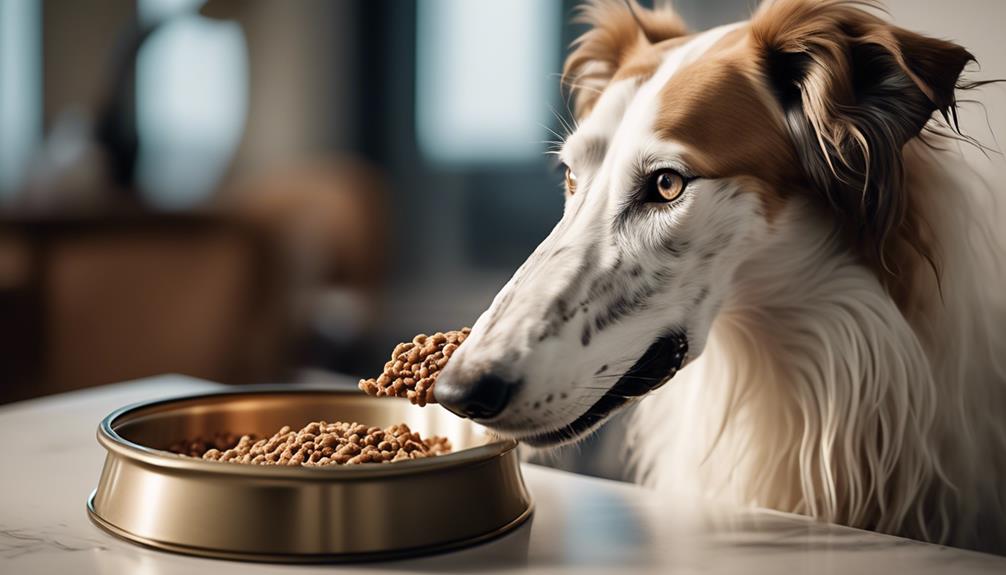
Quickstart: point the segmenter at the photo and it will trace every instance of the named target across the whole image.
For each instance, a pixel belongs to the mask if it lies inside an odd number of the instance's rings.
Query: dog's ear
[[[589,0],[578,8],[575,21],[589,26],[589,30],[574,41],[571,52],[565,62],[562,75],[562,83],[568,87],[574,102],[574,113],[579,120],[590,111],[605,88],[622,66],[643,49],[659,42],[688,34],[687,28],[682,20],[668,6],[651,10],[639,6],[635,0]]]
[[[866,3],[843,0],[778,0],[764,5],[752,19],[752,34],[762,58],[764,72],[784,110],[787,124],[809,180],[852,229],[865,255],[889,273],[897,273],[889,267],[888,240],[895,233],[913,234],[909,200],[902,186],[902,147],[919,134],[937,110],[946,118],[955,112],[955,89],[964,66],[975,58],[963,48],[950,42],[926,37],[891,25],[861,8]]]

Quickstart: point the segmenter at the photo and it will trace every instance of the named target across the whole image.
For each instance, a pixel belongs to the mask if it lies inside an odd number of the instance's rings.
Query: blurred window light
[[[138,56],[136,93],[137,125],[141,145],[137,169],[138,182],[151,204],[170,209],[188,207],[206,198],[222,180],[241,140],[248,103],[248,57],[244,34],[237,23],[215,21],[197,15],[195,11],[203,2],[199,0],[139,0],[139,15],[146,23],[168,18],[165,24],[148,39]]]
[[[41,0],[0,0],[0,198],[15,193],[20,185],[26,169],[41,139],[42,131],[41,54]]]
[[[153,22],[167,18],[187,13],[192,13],[204,4],[206,0],[139,0],[137,7],[140,19],[145,22]]]
[[[432,161],[448,163],[518,162],[539,159],[545,147],[543,140],[550,139],[546,127],[552,120],[549,104],[558,92],[558,84],[554,74],[558,68],[562,2],[539,0],[508,0],[502,3],[483,0],[423,0],[417,3],[416,126],[420,149]]]

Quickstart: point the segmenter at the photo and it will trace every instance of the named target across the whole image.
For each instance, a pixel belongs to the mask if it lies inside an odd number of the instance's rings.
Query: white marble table
[[[512,534],[475,548],[419,559],[358,565],[284,566],[200,559],[140,548],[109,535],[92,525],[85,515],[85,499],[96,483],[104,455],[94,438],[98,421],[115,408],[137,401],[211,389],[215,384],[179,377],[168,376],[67,394],[0,407],[0,531],[0,575],[57,574],[195,574],[333,573],[470,572],[490,573],[526,570],[538,573],[866,573],[1006,573],[1006,558],[952,549],[810,521],[802,517],[759,510],[722,509],[707,503],[675,499],[630,485],[579,476],[532,465],[524,466],[525,479],[537,503],[534,518]]]

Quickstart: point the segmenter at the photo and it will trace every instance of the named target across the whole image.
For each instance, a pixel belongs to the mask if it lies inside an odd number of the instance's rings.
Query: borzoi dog
[[[1006,550],[1006,308],[1002,245],[994,193],[973,184],[957,146],[964,137],[956,127],[956,93],[977,86],[960,77],[973,56],[961,46],[890,25],[869,2],[848,0],[778,0],[762,5],[749,21],[692,35],[673,12],[617,1],[594,1],[581,12],[590,29],[576,41],[563,69],[578,123],[558,152],[567,169],[564,216],[480,318],[436,385],[436,396],[448,409],[531,445],[547,446],[574,441],[597,428],[613,412],[642,398],[634,415],[632,448],[642,479],[658,488],[695,491],[722,500],[789,511],[866,529],[988,550]]]

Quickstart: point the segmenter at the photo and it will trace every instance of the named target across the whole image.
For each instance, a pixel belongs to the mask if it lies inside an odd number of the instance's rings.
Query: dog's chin
[[[533,448],[546,449],[577,443],[598,428],[613,414],[614,410],[603,413],[599,411],[595,412],[593,407],[572,422],[560,428],[545,432],[515,437],[518,441]]]
[[[515,434],[516,439],[531,446],[539,448],[553,447],[578,441],[597,428],[616,411],[638,398],[660,387],[673,378],[685,361],[688,350],[688,340],[684,334],[676,332],[657,339],[626,373],[600,398],[583,413],[573,421],[549,431],[532,433],[524,435]]]

